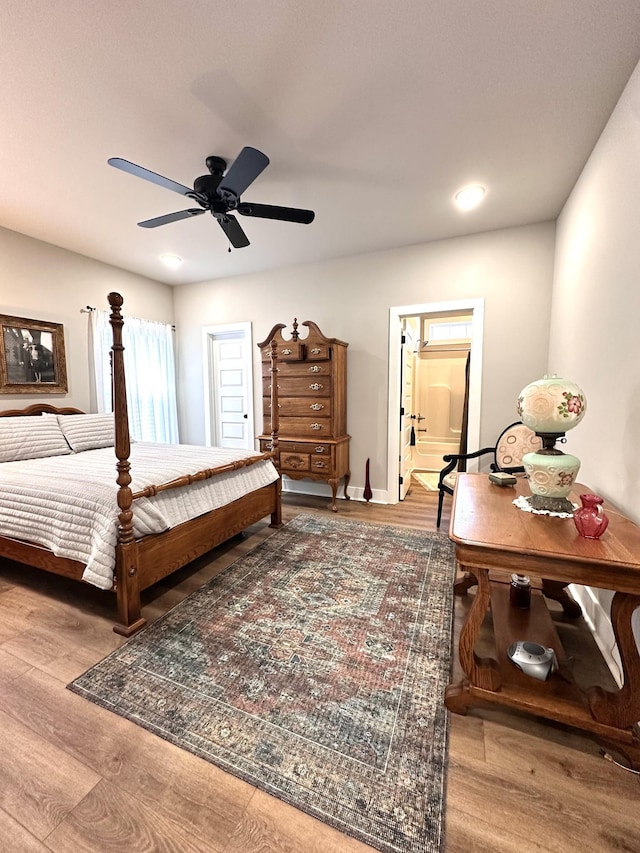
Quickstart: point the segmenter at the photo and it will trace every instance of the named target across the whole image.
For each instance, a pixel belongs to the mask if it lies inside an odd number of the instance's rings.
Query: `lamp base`
[[[574,504],[565,497],[553,497],[535,494],[526,497],[526,501],[532,509],[540,511],[544,510],[549,512],[560,513],[567,513],[572,514],[574,510]]]

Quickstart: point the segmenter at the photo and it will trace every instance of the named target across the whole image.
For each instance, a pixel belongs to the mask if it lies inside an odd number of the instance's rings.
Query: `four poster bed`
[[[116,592],[118,619],[113,631],[128,637],[146,623],[141,614],[140,592],[268,515],[271,527],[281,527],[281,481],[272,462],[278,443],[277,381],[271,382],[272,448],[270,454],[191,446],[132,442],[129,435],[122,339],[122,297],[117,293],[108,294],[112,331],[113,415],[88,415],[75,408],[60,408],[41,402],[19,410],[0,412],[0,556]],[[275,379],[276,353],[273,347],[271,368]]]

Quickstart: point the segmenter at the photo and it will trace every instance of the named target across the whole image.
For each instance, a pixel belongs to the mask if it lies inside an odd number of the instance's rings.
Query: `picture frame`
[[[0,314],[0,394],[62,394],[68,391],[63,328],[62,324]]]

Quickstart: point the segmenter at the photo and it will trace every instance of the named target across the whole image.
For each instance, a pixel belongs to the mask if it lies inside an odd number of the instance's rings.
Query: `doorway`
[[[472,299],[462,301],[394,307],[390,309],[389,349],[389,395],[387,499],[391,504],[403,499],[409,487],[412,470],[439,471],[442,467],[442,455],[458,452],[462,441],[466,448],[479,448],[483,319],[484,299]],[[408,370],[407,340],[413,338],[412,369]],[[407,375],[411,377],[411,390],[406,384]]]
[[[205,430],[207,446],[253,450],[255,441],[253,403],[253,374],[251,324],[247,322],[203,327]]]
[[[443,455],[466,452],[467,367],[470,353],[472,316],[465,312],[445,312],[441,314],[430,314],[415,318],[420,327],[420,335],[414,351],[414,373],[413,414],[415,426],[411,466],[413,472],[438,472],[443,468]]]

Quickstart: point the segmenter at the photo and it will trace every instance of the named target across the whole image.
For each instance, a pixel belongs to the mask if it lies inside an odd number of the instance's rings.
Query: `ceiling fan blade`
[[[223,178],[219,185],[219,190],[226,190],[239,198],[247,187],[254,181],[270,162],[268,157],[258,150],[251,147],[244,147]]]
[[[170,223],[195,216],[205,213],[205,210],[197,208],[199,209],[189,209],[161,216],[157,217],[137,223],[140,227],[147,228],[153,228]]]
[[[174,181],[121,158],[109,158],[108,164],[123,171],[183,195],[193,194],[193,189],[182,185]]]
[[[251,245],[241,226],[235,217],[227,214],[224,218],[218,219],[219,224],[226,235],[229,241],[234,248],[241,248]]]
[[[314,211],[309,210],[262,204],[256,204],[247,202],[239,203],[236,209],[242,215],[306,224],[310,224],[314,219],[315,215]]]

